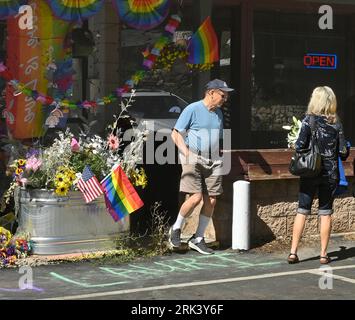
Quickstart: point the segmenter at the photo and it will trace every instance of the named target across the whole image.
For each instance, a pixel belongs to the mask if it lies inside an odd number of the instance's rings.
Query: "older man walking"
[[[204,234],[213,214],[217,196],[221,195],[223,191],[221,170],[222,162],[214,159],[219,158],[219,151],[220,141],[223,137],[223,115],[220,108],[227,99],[229,92],[234,91],[223,80],[215,79],[207,83],[204,98],[201,100],[190,104],[184,109],[176,123],[172,134],[172,138],[180,152],[180,158],[182,166],[182,174],[180,184],[180,192],[188,193],[190,196],[182,205],[178,214],[176,221],[169,231],[169,242],[172,248],[177,248],[181,246],[181,232],[184,221],[191,214],[195,208],[203,200],[203,205],[199,217],[199,223],[196,232],[188,242],[190,248],[204,254],[212,254],[214,251],[207,247],[204,238]]]

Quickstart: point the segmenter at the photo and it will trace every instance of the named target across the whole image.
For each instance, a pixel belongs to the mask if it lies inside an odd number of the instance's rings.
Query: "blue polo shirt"
[[[223,114],[220,107],[213,111],[209,111],[202,100],[189,104],[185,109],[184,109],[177,121],[174,128],[182,134],[187,133],[185,140],[186,145],[194,152],[200,152],[203,154],[209,154],[209,152],[215,152],[219,150],[219,139],[222,139],[223,135]]]

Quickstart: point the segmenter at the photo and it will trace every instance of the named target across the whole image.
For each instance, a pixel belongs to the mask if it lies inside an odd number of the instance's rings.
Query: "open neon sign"
[[[313,53],[309,53],[304,56],[303,62],[304,60],[304,65],[306,68],[313,69],[336,69],[337,67],[337,55],[335,54],[323,54]]]

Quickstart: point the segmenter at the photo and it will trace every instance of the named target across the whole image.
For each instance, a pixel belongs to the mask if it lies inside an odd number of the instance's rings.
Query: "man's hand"
[[[189,155],[189,150],[185,143],[184,139],[182,135],[179,131],[174,128],[171,135],[173,141],[178,148],[181,153],[186,157],[190,156]]]
[[[202,156],[198,155],[197,158],[197,163],[198,163],[207,169],[213,169],[213,168],[218,166],[218,165],[222,164],[222,162],[221,160],[217,160],[213,161],[210,159],[205,158]]]

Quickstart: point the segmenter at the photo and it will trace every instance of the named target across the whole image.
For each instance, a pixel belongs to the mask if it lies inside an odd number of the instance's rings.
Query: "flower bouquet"
[[[46,146],[40,145],[23,146],[13,147],[13,156],[9,163],[7,173],[13,177],[13,181],[3,197],[2,205],[4,209],[14,197],[15,215],[18,219],[18,227],[16,233],[23,232],[31,235],[33,254],[54,254],[111,249],[115,246],[114,239],[118,238],[118,233],[129,231],[129,213],[138,210],[139,206],[134,207],[131,200],[134,187],[144,188],[147,184],[147,178],[144,170],[141,166],[143,154],[143,145],[146,139],[147,132],[136,128],[125,112],[133,101],[134,92],[129,99],[121,103],[121,113],[115,117],[114,123],[108,127],[104,137],[94,134],[90,134],[88,128],[76,136],[68,129],[62,132]],[[112,177],[118,166],[125,176],[125,185],[120,189],[124,195],[119,201],[120,194],[114,195],[106,193],[112,190],[103,187],[103,182]],[[87,195],[93,190],[88,187],[84,192],[82,186],[87,180],[87,171],[93,174],[96,182],[95,187],[102,190],[88,200]],[[128,206],[121,216],[115,210],[122,205]],[[125,118],[130,120],[131,129],[122,123]],[[100,196],[105,189],[105,198]],[[120,184],[124,180],[114,182]],[[112,218],[119,224],[113,223]]]
[[[0,227],[0,268],[4,267],[8,265],[14,265],[19,258],[24,258],[28,256],[31,252],[32,246],[31,242],[29,239],[28,235],[20,236],[21,235],[13,236],[7,229]]]
[[[66,196],[70,190],[78,190],[78,182],[81,178],[84,167],[88,166],[99,181],[108,175],[114,166],[120,165],[134,186],[146,187],[147,179],[143,168],[138,166],[142,158],[142,150],[147,132],[132,127],[132,133],[127,135],[118,126],[120,120],[127,117],[124,113],[132,102],[133,93],[129,100],[121,104],[121,112],[113,124],[108,127],[108,134],[104,138],[98,135],[92,135],[82,132],[75,138],[68,128],[65,132],[60,132],[58,137],[54,139],[53,143],[46,147],[42,146],[22,146],[15,151],[21,157],[11,160],[8,166],[7,174],[13,176],[13,181],[4,195],[2,205],[3,209],[9,203],[17,186],[36,189],[53,190],[53,194],[59,196]],[[125,141],[124,136],[129,136],[129,142]]]
[[[295,117],[293,115],[293,123],[290,125],[286,125],[282,127],[284,129],[289,131],[287,138],[288,147],[294,149],[295,149],[295,144],[298,138],[301,128],[302,122]]]

